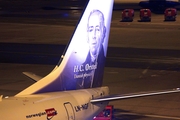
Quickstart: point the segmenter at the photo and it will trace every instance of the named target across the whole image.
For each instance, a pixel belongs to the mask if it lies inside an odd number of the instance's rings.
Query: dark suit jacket
[[[85,76],[82,80],[83,80],[82,83],[83,83],[81,87],[84,88],[98,87],[102,86],[103,78],[104,69],[105,63],[105,58],[103,46],[101,44],[100,48],[101,46],[98,57],[97,56],[97,60],[94,60],[97,62],[93,62],[92,63],[91,58],[90,52],[89,52],[87,57],[84,63],[83,64],[83,65],[85,69],[85,70],[83,74],[93,74],[89,76]],[[86,66],[96,66],[96,69],[87,69],[85,68],[89,68]]]
[[[81,89],[85,88],[98,87],[102,86],[103,76],[104,71],[105,59],[103,46],[102,44],[100,49],[99,54],[96,61],[98,63],[93,63],[91,60],[91,56],[89,51],[88,54],[84,63],[82,64],[78,64],[78,68],[80,65],[84,71],[74,72],[74,66],[77,66],[77,61],[75,59],[71,58],[70,59],[68,62],[67,66],[64,69],[61,75],[58,79],[60,79],[60,86],[59,86],[61,90],[70,90]],[[91,66],[94,65],[97,64],[96,69],[87,69],[87,66]],[[82,75],[83,77],[76,78],[75,75]],[[92,75],[89,75],[93,72],[92,71],[94,72],[93,76]],[[92,76],[93,78],[93,80],[92,81]],[[85,76],[88,75],[90,76]]]

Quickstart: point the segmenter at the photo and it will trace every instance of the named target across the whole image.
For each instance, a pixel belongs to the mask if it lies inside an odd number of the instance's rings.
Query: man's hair
[[[99,10],[95,9],[96,10],[92,10],[90,13],[88,18],[87,29],[89,32],[89,21],[90,17],[94,14],[97,14],[100,20],[101,27],[103,27],[103,31],[102,42],[103,44],[106,32],[106,28],[104,22],[104,17],[103,13]]]

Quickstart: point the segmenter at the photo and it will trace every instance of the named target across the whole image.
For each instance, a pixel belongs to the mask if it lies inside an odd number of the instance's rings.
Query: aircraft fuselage
[[[100,87],[102,88],[85,89],[73,91],[56,92],[52,93],[34,95],[30,95],[19,97],[14,97],[4,98],[0,103],[0,108],[1,114],[0,112],[1,119],[8,120],[23,120],[27,119],[32,120],[49,120],[53,118],[53,120],[89,120],[91,119],[104,109],[104,107],[109,103],[107,102],[101,102],[97,104],[94,104],[90,103],[90,100],[97,97],[104,96],[108,95],[109,91],[108,87]]]

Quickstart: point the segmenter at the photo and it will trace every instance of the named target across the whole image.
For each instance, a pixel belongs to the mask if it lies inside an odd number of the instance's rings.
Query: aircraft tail
[[[90,0],[87,5],[85,10],[81,18],[67,47],[65,54],[62,55],[60,61],[53,71],[45,77],[35,83],[21,92],[15,96],[21,95],[34,94],[39,93],[72,90],[98,87],[102,86],[103,74],[105,63],[105,58],[107,53],[107,49],[111,22],[112,12],[114,0]]]

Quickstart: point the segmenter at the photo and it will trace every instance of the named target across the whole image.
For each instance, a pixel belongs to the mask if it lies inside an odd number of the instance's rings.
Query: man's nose
[[[93,39],[96,39],[96,30],[94,30],[93,33]]]

